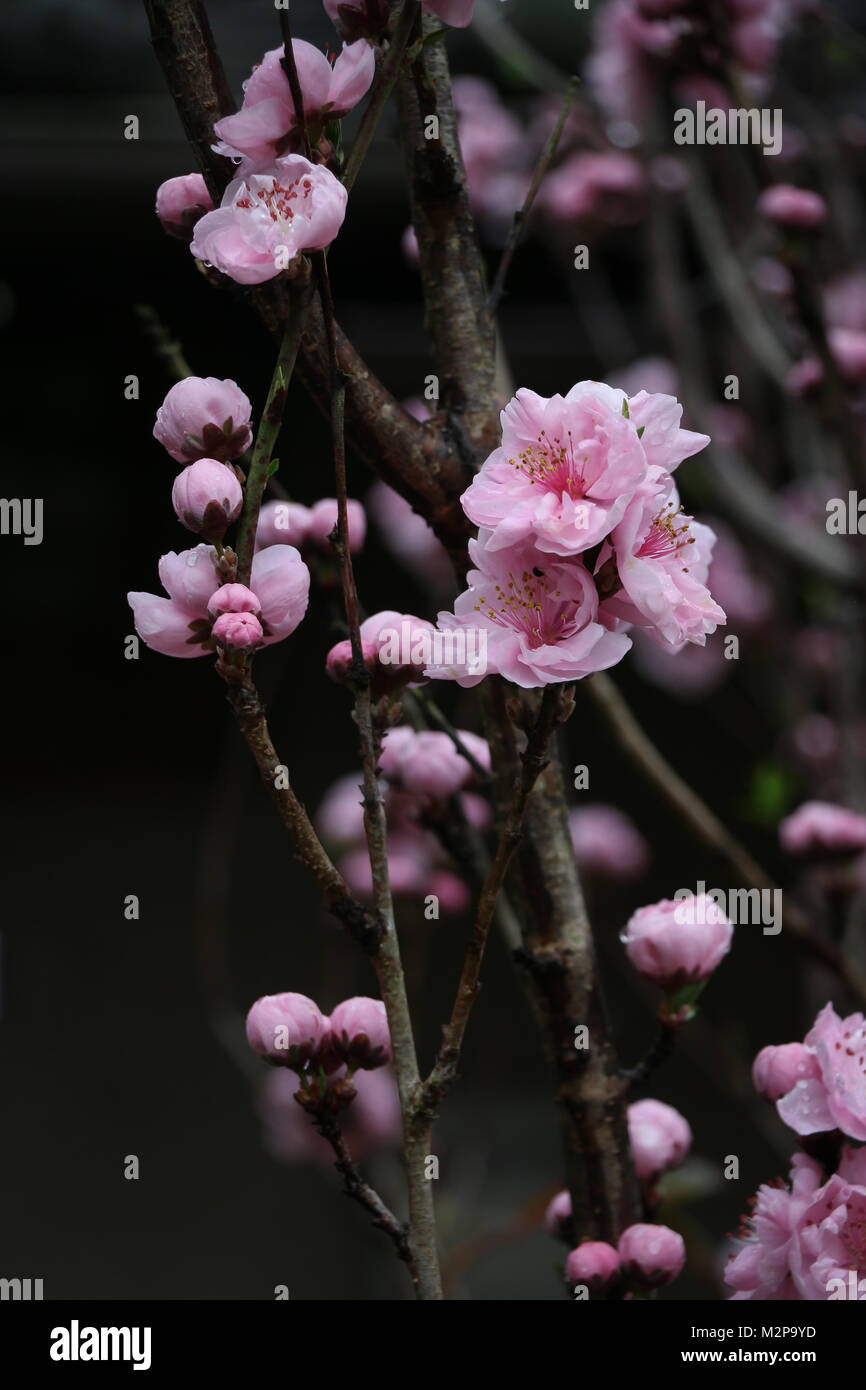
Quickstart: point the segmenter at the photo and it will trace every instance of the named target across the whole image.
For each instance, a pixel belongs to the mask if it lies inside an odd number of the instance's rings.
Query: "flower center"
[[[268,186],[262,186],[254,190],[248,185],[245,195],[236,201],[236,207],[246,209],[263,208],[273,221],[282,227],[291,222],[297,209],[291,205],[300,199],[302,203],[310,197],[312,186],[309,176],[299,176],[289,184],[283,185],[273,178]]]
[[[591,452],[597,451],[599,445],[596,439],[581,439],[576,452],[571,429],[567,433],[567,442],[563,443],[559,437],[549,439],[543,429],[534,443],[519,452],[516,458],[509,458],[508,463],[526,475],[532,485],[541,485],[545,490],[569,495],[573,499],[584,498],[586,486],[584,472]]]
[[[653,520],[645,539],[636,553],[639,558],[662,560],[676,555],[686,546],[694,543],[695,538],[685,535],[689,530],[689,522],[677,524],[682,507],[676,508],[672,503],[666,505]]]
[[[485,611],[488,618],[499,626],[508,627],[524,634],[533,649],[548,645],[554,645],[572,636],[578,629],[576,618],[578,605],[573,599],[562,600],[560,590],[554,588],[541,571],[536,569],[531,572],[525,570],[518,579],[510,569],[505,586],[495,582],[495,597],[491,599],[481,595],[478,603],[474,605],[475,611]]]

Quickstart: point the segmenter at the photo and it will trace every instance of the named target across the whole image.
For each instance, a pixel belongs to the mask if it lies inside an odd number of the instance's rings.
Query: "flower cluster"
[[[803,1042],[763,1048],[754,1061],[753,1080],[759,1093],[775,1104],[779,1116],[802,1140],[819,1134],[824,1142],[812,1154],[798,1153],[793,1156],[789,1184],[761,1186],[749,1219],[743,1222],[738,1244],[724,1275],[735,1299],[831,1300],[862,1297],[861,1281],[866,1275],[866,1148],[856,1146],[866,1141],[866,1020],[861,1013],[841,1019],[829,1002],[821,1011]]]
[[[563,396],[545,398],[522,388],[502,411],[502,444],[489,456],[461,500],[466,516],[482,529],[469,548],[474,567],[452,613],[439,613],[439,630],[454,636],[483,635],[484,669],[473,669],[455,641],[452,658],[433,662],[426,674],[471,686],[492,672],[527,688],[574,680],[616,664],[631,646],[630,628],[641,628],[674,651],[688,642],[702,645],[725,616],[705,585],[714,539],[712,531],[683,514],[672,475],[678,464],[708,444],[708,436],[681,429],[682,408],[673,396],[641,392],[631,397],[602,383],[584,380]]]
[[[352,1072],[357,1069],[372,1070],[386,1064],[391,1058],[391,1045],[384,1003],[365,997],[354,997],[339,1004],[328,1018],[323,1015],[313,1000],[297,992],[258,998],[249,1011],[246,1022],[246,1038],[253,1051],[273,1065],[286,1066],[300,1074],[320,1068],[328,1075],[344,1065]]]
[[[250,402],[234,381],[189,377],[171,388],[157,414],[154,434],[175,461],[191,460],[176,478],[172,490],[172,503],[180,523],[207,541],[181,553],[169,552],[159,560],[159,576],[167,597],[134,590],[126,596],[133,611],[136,631],[148,647],[162,654],[185,658],[201,656],[218,649],[242,653],[280,641],[292,633],[306,614],[311,576],[296,547],[278,544],[254,556],[248,586],[236,582],[236,556],[221,544],[227,529],[239,516],[243,507],[242,471],[232,463],[251,442]]]

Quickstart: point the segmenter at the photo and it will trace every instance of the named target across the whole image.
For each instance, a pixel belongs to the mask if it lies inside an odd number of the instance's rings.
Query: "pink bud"
[[[209,599],[207,607],[210,614],[215,617],[222,613],[249,613],[258,614],[261,610],[261,604],[256,594],[242,584],[235,583],[222,585]]]
[[[209,542],[221,540],[227,528],[239,515],[243,505],[243,493],[239,482],[232,469],[214,459],[200,458],[181,472],[175,480],[172,491],[172,501],[177,517],[186,528],[201,535]]]
[[[545,1212],[543,1222],[545,1232],[551,1237],[571,1242],[571,1231],[572,1206],[570,1194],[566,1188],[555,1195],[548,1205]]]
[[[281,501],[272,501],[264,504],[260,510],[256,535],[256,550],[280,544],[290,545],[300,550],[307,539],[309,524],[310,512],[308,508],[300,504]]]
[[[319,1055],[328,1037],[328,1024],[313,1000],[299,993],[284,993],[257,999],[248,1013],[246,1023],[247,1040],[252,1050],[273,1064],[289,1066],[297,1069]]]
[[[306,541],[326,551],[330,550],[330,536],[337,524],[338,512],[336,499],[321,499],[310,508]],[[347,499],[347,518],[350,550],[354,553],[362,548],[366,532],[366,516],[362,504],[354,499]]]
[[[642,1181],[654,1180],[661,1173],[678,1165],[689,1151],[692,1141],[692,1133],[688,1122],[675,1108],[656,1100],[647,1098],[630,1105],[627,1114],[630,1143],[636,1175]]]
[[[174,385],[167,394],[158,412],[153,432],[154,436],[178,462],[188,463],[204,457],[224,462],[241,455],[253,440],[250,425],[251,407],[249,399],[234,381],[214,378],[187,377]]]
[[[212,629],[212,635],[219,645],[238,650],[254,649],[262,643],[263,631],[260,621],[251,612],[225,612],[218,617]]]
[[[625,1273],[646,1289],[653,1289],[672,1282],[682,1270],[685,1262],[685,1244],[680,1234],[665,1226],[652,1224],[636,1224],[625,1230],[618,1243],[618,1252]]]
[[[757,208],[764,217],[781,225],[806,229],[813,229],[823,225],[827,214],[827,206],[823,198],[812,191],[785,184],[778,184],[764,190],[758,199]]]
[[[665,900],[639,909],[630,919],[621,937],[630,962],[642,975],[660,984],[670,993],[705,980],[710,976],[730,949],[733,927],[712,898],[704,893],[685,900]]]
[[[213,210],[213,204],[204,179],[199,173],[171,178],[160,185],[156,195],[156,213],[165,231],[170,235],[187,242],[192,240],[192,230],[196,222],[206,212]]]
[[[757,1055],[753,1064],[752,1075],[753,1084],[760,1095],[773,1102],[777,1101],[794,1089],[795,1085],[800,1081],[819,1078],[821,1074],[817,1058],[801,1043],[796,1042],[778,1046],[766,1046]]]
[[[384,1064],[391,1058],[391,1044],[385,1006],[381,1001],[365,997],[356,997],[343,1001],[332,1013],[329,1021],[331,1050],[344,1062],[369,1071]]]
[[[350,681],[354,663],[352,644],[350,639],[345,639],[331,648],[326,658],[326,670],[331,679],[338,683],[344,684]],[[374,643],[369,641],[362,641],[361,645],[364,667],[368,673],[372,673],[378,666],[376,647]]]
[[[620,1267],[620,1258],[617,1250],[605,1242],[589,1241],[582,1244],[570,1252],[566,1260],[565,1271],[566,1281],[570,1284],[585,1284],[590,1291],[603,1289],[618,1275]]]

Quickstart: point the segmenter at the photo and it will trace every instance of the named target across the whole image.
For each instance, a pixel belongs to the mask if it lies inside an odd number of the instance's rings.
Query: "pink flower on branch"
[[[838,1129],[851,1138],[862,1142],[866,1141],[866,1020],[860,1012],[841,1019],[829,1002],[821,1011],[803,1044],[813,1064],[793,1082],[791,1089],[776,1102],[779,1115],[797,1134],[805,1135]]]
[[[183,470],[176,479],[172,491],[172,503],[178,518],[187,529],[199,534],[211,542],[221,540],[226,530],[239,516],[243,506],[243,492],[239,481],[232,468],[213,459],[201,458]]]
[[[575,680],[616,664],[632,645],[625,633],[609,631],[597,621],[598,595],[590,574],[578,559],[565,561],[526,548],[490,550],[490,532],[482,529],[477,540],[469,541],[469,555],[476,567],[467,575],[468,589],[457,598],[453,613],[439,612],[438,628],[452,644],[439,664],[428,667],[425,673],[432,678],[453,679],[466,688],[477,684],[488,673],[499,674],[525,688]]]
[[[165,231],[170,235],[187,242],[192,239],[194,224],[207,212],[213,210],[213,203],[202,175],[197,173],[172,178],[162,183],[156,191],[156,213]]]
[[[303,251],[325,249],[335,238],[345,218],[347,192],[339,180],[322,165],[315,165],[297,153],[277,159],[273,167],[264,172],[250,172],[228,185],[219,208],[198,220],[190,249],[194,255],[241,284],[259,284],[280,274]]]
[[[160,653],[178,657],[200,657],[213,649],[212,634],[214,612],[219,610],[213,599],[220,587],[220,579],[216,569],[216,553],[212,547],[203,544],[179,554],[171,552],[160,559],[159,575],[168,598],[144,592],[130,592],[127,597],[133,611],[136,630],[147,646]],[[281,545],[255,556],[252,564],[251,589],[261,606],[256,615],[263,626],[262,645],[267,646],[286,637],[295,630],[306,612],[309,590],[309,572],[296,549]]]
[[[213,148],[219,153],[248,160],[247,168],[261,168],[271,165],[289,150],[297,149],[298,137],[295,107],[287,75],[283,66],[284,46],[267,52],[244,84],[244,98],[241,110],[216,122],[213,130],[220,143]],[[345,46],[332,65],[322,52],[304,40],[295,39],[292,45],[303,102],[305,123],[314,146],[324,121],[345,115],[360,101],[369,88],[375,74],[375,56],[371,47],[363,40]]]
[[[502,412],[502,444],[487,459],[461,500],[465,512],[472,522],[493,532],[487,545],[492,552],[531,538],[539,550],[560,556],[574,555],[598,545],[621,520],[651,464],[672,471],[680,462],[705,446],[709,438],[680,429],[682,409],[674,397],[652,396],[643,391],[630,400],[623,393],[603,383],[588,381],[577,383],[565,397],[544,398],[522,387]]]

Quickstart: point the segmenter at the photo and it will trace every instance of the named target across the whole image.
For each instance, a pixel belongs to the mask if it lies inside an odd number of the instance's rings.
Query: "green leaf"
[[[279,459],[276,458],[271,460],[268,467],[266,478],[269,479],[276,474],[279,468]]]
[[[790,805],[793,791],[791,776],[778,764],[759,764],[754,770],[747,798],[747,813],[752,820],[765,825],[775,825],[784,816]]]
[[[646,426],[642,424],[637,430],[637,438],[641,439],[645,431]]]
[[[623,396],[622,409],[622,415],[626,418],[630,418],[630,414],[628,402],[627,398]]]

